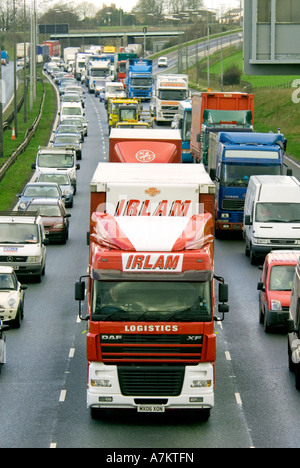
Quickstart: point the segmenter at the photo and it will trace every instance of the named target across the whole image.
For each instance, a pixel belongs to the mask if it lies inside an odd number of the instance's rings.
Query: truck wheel
[[[92,419],[98,419],[106,413],[106,409],[102,408],[95,408],[91,407],[90,410],[90,414]]]
[[[251,245],[250,246],[250,252],[249,254],[250,258],[250,262],[252,265],[256,265],[258,261],[258,260],[254,253],[253,252]]]
[[[245,254],[248,258],[250,254],[250,251],[248,247],[247,246],[247,242],[245,242]]]
[[[209,419],[210,415],[210,408],[204,408],[206,409],[201,409],[200,411],[200,415],[201,421],[207,421]]]

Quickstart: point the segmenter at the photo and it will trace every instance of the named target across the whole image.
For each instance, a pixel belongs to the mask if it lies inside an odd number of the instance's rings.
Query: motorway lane
[[[257,283],[260,279],[260,272],[257,266],[252,266],[244,253],[244,242],[240,240],[228,240],[224,239],[216,242],[216,261],[217,267],[226,272],[226,279],[230,286],[230,314],[228,314],[224,330],[232,360],[237,389],[241,396],[245,416],[251,432],[254,446],[258,448],[286,447],[285,448],[299,447],[299,439],[300,423],[299,419],[300,401],[300,395],[295,388],[295,376],[288,370],[287,337],[284,331],[279,330],[273,333],[267,334],[263,331],[263,326],[259,323]]]
[[[224,276],[230,287],[230,312],[221,324],[216,324],[218,351],[216,370],[216,404],[207,423],[199,421],[196,415],[186,414],[144,415],[130,412],[112,411],[100,420],[92,420],[86,406],[86,361],[85,356],[86,322],[77,322],[78,306],[74,299],[74,282],[86,273],[88,254],[86,239],[89,216],[89,182],[98,162],[108,160],[108,131],[104,106],[92,95],[86,95],[86,111],[89,122],[89,134],[83,145],[83,157],[78,175],[78,190],[71,213],[70,237],[66,245],[49,246],[47,253],[46,274],[41,284],[29,284],[25,304],[25,318],[20,330],[9,330],[8,335],[7,361],[0,378],[0,447],[89,447],[122,448],[135,447],[168,448],[279,446],[297,446],[299,430],[288,428],[290,419],[298,427],[299,394],[294,387],[294,380],[287,367],[286,337],[282,335],[266,336],[258,322],[256,283],[259,277],[258,269],[250,264],[243,252],[242,240],[216,240],[216,273]]]

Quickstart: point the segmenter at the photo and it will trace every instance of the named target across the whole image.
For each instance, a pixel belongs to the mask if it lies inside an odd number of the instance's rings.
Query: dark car
[[[43,224],[46,238],[48,238],[50,242],[57,242],[66,243],[69,236],[69,218],[72,216],[66,210],[64,204],[61,200],[55,199],[42,199],[36,199],[31,201],[27,207],[28,211],[38,211],[42,219]]]
[[[43,182],[42,183],[38,182],[30,182],[26,184],[22,193],[16,195],[19,197],[18,210],[21,211],[25,211],[28,205],[33,199],[40,198],[47,198],[58,199],[63,200],[62,192],[60,188],[57,183]]]

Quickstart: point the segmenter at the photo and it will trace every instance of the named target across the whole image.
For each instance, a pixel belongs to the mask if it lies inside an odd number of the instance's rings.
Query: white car
[[[159,57],[158,59],[157,66],[160,67],[168,67],[168,58],[166,57]]]
[[[19,282],[13,268],[8,266],[0,266],[0,320],[12,328],[19,328],[24,315],[24,298],[27,287]]]

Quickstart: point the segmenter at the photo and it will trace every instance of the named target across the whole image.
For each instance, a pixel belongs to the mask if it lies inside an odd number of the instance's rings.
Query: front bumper
[[[212,364],[208,363],[199,364],[196,366],[186,366],[181,391],[178,396],[160,395],[135,395],[125,396],[122,392],[118,376],[117,366],[106,365],[98,362],[93,362],[89,364],[87,398],[87,408],[113,408],[134,409],[138,410],[142,406],[155,407],[162,411],[174,409],[211,409],[214,405],[214,368]],[[209,381],[211,386],[207,387],[192,387],[193,382],[199,379]],[[92,380],[102,381],[108,386],[96,387],[91,385]]]
[[[266,320],[267,324],[273,327],[280,326],[287,326],[287,321],[289,318],[289,311],[280,310],[278,311],[269,310],[269,309],[265,312],[266,314]]]

